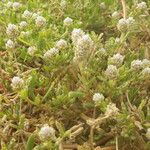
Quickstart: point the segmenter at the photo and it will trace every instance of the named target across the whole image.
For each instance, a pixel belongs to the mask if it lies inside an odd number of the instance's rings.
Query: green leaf
[[[26,150],[33,150],[34,146],[35,136],[35,134],[31,134],[29,138],[28,139],[27,143]]]

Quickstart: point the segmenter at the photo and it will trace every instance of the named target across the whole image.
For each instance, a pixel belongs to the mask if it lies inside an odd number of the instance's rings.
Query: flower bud
[[[64,26],[68,26],[72,25],[73,21],[71,18],[68,17],[64,19]]]

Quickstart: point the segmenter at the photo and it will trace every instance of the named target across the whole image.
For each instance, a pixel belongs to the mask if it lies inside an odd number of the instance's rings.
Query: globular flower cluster
[[[17,76],[16,76],[14,77],[13,77],[11,81],[11,85],[14,90],[18,90],[22,88],[24,84],[24,80],[21,78]]]
[[[35,21],[36,26],[38,27],[42,27],[46,25],[46,19],[42,16],[38,16]]]
[[[126,19],[124,18],[122,18],[118,21],[117,26],[118,30],[122,32],[124,32],[131,28],[134,24],[135,23],[135,19],[132,17],[130,17]]]
[[[133,60],[131,63],[131,69],[135,71],[141,71],[143,79],[144,78],[150,78],[150,61],[147,59],[139,60],[138,58],[137,60]]]
[[[59,53],[59,50],[56,48],[51,48],[50,50],[46,51],[43,57],[44,60],[48,60],[52,58],[54,56]]]
[[[137,4],[137,9],[140,10],[146,10],[147,9],[147,5],[146,2],[142,2]]]
[[[6,31],[6,32],[8,36],[8,37],[12,37],[12,38],[17,36],[19,32],[18,27],[14,24],[8,24]]]
[[[27,27],[28,23],[25,21],[21,21],[19,25],[21,29],[25,29],[23,28]]]
[[[7,3],[7,7],[10,8],[11,8],[15,11],[19,10],[22,6],[22,4],[18,2],[13,2],[10,1]]]
[[[99,93],[95,93],[93,96],[93,100],[96,104],[104,100],[105,98],[103,94]]]
[[[114,55],[112,55],[114,56],[109,59],[110,63],[110,64],[115,65],[118,67],[122,65],[124,58],[125,57],[120,54],[118,53]]]
[[[108,65],[107,70],[106,68],[105,74],[108,79],[113,79],[117,78],[118,74],[118,70],[116,66],[114,65]]]
[[[28,11],[30,10],[25,10],[23,14],[22,15],[23,18],[27,19],[31,19],[32,15],[32,12]]]
[[[119,110],[114,103],[110,103],[109,105],[108,103],[106,110],[105,115],[109,117],[113,116],[114,117],[119,114]]]
[[[93,41],[88,34],[84,34],[84,32],[80,29],[74,29],[72,32],[72,40],[74,44],[75,50],[74,62],[76,62],[80,61],[85,60],[85,58],[89,55],[91,51],[94,47],[94,45]]]
[[[51,127],[47,124],[44,124],[42,128],[41,128],[39,132],[39,136],[41,140],[49,140],[47,139],[55,140],[56,139],[55,135],[55,131],[53,127]]]
[[[68,17],[64,19],[64,26],[68,26],[72,25],[73,21],[71,18]]]
[[[36,54],[37,48],[34,46],[32,46],[28,48],[28,51],[27,51],[30,56],[34,56],[35,52]]]
[[[63,39],[60,39],[60,40],[56,42],[56,48],[60,50],[61,49],[65,49],[67,46],[67,41]]]
[[[131,69],[134,70],[138,70],[142,69],[142,61],[138,59],[137,60],[133,60],[131,63]]]
[[[6,49],[14,49],[15,47],[15,43],[10,39],[6,42],[5,47],[6,45]]]
[[[111,17],[115,19],[119,18],[120,14],[118,11],[114,11],[111,16],[113,16]]]

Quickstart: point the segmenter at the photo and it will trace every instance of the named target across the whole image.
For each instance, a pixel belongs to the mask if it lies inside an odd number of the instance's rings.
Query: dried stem
[[[126,5],[125,0],[121,0],[121,2],[123,10],[123,18],[126,19],[127,15],[126,9]]]

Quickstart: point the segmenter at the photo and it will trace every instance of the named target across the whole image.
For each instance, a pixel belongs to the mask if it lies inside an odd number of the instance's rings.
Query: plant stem
[[[126,19],[127,15],[126,9],[126,5],[125,0],[121,0],[121,2],[123,10],[123,18]]]

